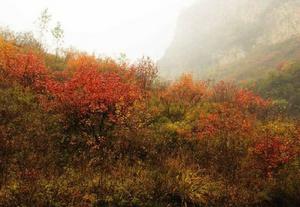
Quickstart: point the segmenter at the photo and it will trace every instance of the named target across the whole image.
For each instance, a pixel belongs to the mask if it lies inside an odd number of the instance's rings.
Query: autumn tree
[[[0,63],[1,75],[4,79],[17,82],[24,86],[29,87],[42,89],[43,83],[46,79],[47,73],[42,57],[38,55],[33,52],[28,51],[24,51],[20,48],[16,46],[12,43],[6,41],[0,38]]]
[[[64,35],[64,31],[63,30],[60,22],[57,22],[55,27],[51,30],[51,33],[54,39],[56,45],[55,52],[57,58],[59,54],[59,52],[60,48],[61,49],[63,42]]]
[[[47,34],[49,31],[49,25],[51,21],[52,17],[52,15],[50,14],[48,9],[46,7],[41,13],[36,22],[38,29],[39,40],[47,49],[47,43],[46,45],[47,38]]]
[[[52,97],[53,96],[55,108],[65,114],[68,120],[69,128],[86,131],[96,138],[102,136],[106,136],[112,126],[116,123],[119,116],[125,115],[126,109],[132,105],[135,100],[139,98],[139,89],[133,84],[127,83],[116,72],[99,72],[93,63],[93,62],[82,65],[79,65],[73,74],[66,80],[62,82],[58,81],[49,81],[48,85],[48,89]]]
[[[135,73],[137,79],[143,90],[148,90],[152,88],[154,82],[157,77],[158,69],[155,63],[148,57],[143,57],[132,67],[134,67],[133,69]]]

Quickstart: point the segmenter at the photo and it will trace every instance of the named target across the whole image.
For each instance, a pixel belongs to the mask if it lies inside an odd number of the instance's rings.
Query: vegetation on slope
[[[279,112],[273,101],[264,99],[249,90],[239,88],[232,83],[221,82],[214,84],[207,82],[193,80],[192,75],[184,75],[177,81],[167,85],[156,80],[157,69],[151,60],[145,58],[134,64],[107,58],[100,58],[77,52],[69,52],[65,55],[54,57],[28,41],[21,44],[15,39],[0,38],[0,206],[154,206],[299,206],[300,182],[300,126],[298,122]]]
[[[232,63],[216,66],[209,71],[204,77],[218,80],[222,79],[231,80],[247,81],[251,80],[255,81],[256,80],[267,78],[268,74],[276,71],[279,66],[287,62],[294,62],[300,59],[300,38],[292,38],[292,39],[276,44],[268,46],[262,46],[255,48],[245,57],[239,60]]]
[[[271,98],[276,100],[277,104],[281,106],[282,110],[286,111],[292,116],[300,116],[300,64],[297,62],[293,62],[287,61],[280,64],[277,71],[270,74],[268,78],[257,81],[255,86],[255,90],[265,98]]]

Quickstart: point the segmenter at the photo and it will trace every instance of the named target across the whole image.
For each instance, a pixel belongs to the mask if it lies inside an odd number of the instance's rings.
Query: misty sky
[[[135,59],[145,55],[157,59],[161,57],[173,38],[177,18],[181,11],[190,4],[193,0],[83,0],[25,0],[10,0],[1,2],[0,13],[0,26],[9,26],[10,29],[17,31],[31,31],[35,29],[35,22],[43,9],[47,8],[52,16],[53,25],[56,21],[60,21],[65,32],[65,47],[73,46],[78,49],[104,55],[117,56],[121,53],[125,53],[131,59]]]

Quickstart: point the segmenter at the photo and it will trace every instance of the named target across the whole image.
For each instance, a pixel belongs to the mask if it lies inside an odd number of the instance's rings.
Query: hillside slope
[[[260,56],[256,59],[261,59],[267,57],[269,51],[276,53],[285,47],[285,42],[290,47],[291,42],[298,43],[295,39],[300,35],[300,0],[266,0],[262,1],[256,0],[251,1],[247,0],[198,0],[189,8],[184,11],[178,20],[178,24],[174,39],[164,56],[159,62],[160,71],[162,75],[168,78],[174,78],[184,72],[192,72],[200,78],[207,78],[212,73],[211,69],[222,68],[233,64],[248,65],[248,56],[254,57],[259,50]],[[299,50],[297,46],[292,45],[294,54]],[[241,78],[239,73],[235,73],[238,75],[229,78]],[[228,78],[226,73],[223,74],[220,78]],[[272,62],[272,66],[279,61]],[[274,60],[276,55],[271,55]],[[240,61],[246,60],[245,64]],[[252,70],[253,66],[248,68]],[[286,55],[284,51],[282,55]]]

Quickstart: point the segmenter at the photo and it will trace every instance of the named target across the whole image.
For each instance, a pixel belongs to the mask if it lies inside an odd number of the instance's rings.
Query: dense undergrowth
[[[108,58],[100,58],[77,52],[72,52],[59,56],[48,54],[35,41],[1,38],[0,43],[0,206],[128,206],[300,206],[300,180],[300,127],[298,118],[289,116],[285,108],[270,99],[264,99],[249,90],[240,88],[233,83],[221,82],[215,83],[193,80],[192,75],[184,75],[178,80],[172,83],[158,82],[156,65],[150,60],[145,58],[133,64]]]

